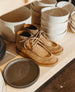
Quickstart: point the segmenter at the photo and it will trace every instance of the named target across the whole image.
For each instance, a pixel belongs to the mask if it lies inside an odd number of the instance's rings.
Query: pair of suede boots
[[[3,38],[0,36],[0,61],[2,59],[5,54],[6,50],[6,45]]]
[[[41,65],[48,65],[55,64],[58,60],[58,58],[54,55],[60,54],[63,50],[63,48],[58,44],[50,40],[48,36],[47,36],[45,32],[40,30],[40,31],[34,26],[30,24],[26,24],[22,30],[17,32],[16,45],[17,52],[21,55],[25,57],[28,57],[32,59],[36,62]]]

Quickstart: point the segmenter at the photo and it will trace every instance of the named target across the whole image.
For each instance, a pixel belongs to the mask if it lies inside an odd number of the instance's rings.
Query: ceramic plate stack
[[[0,35],[0,61],[2,59],[5,54],[6,50],[6,45],[2,37]]]
[[[75,11],[74,11],[71,16],[70,23],[70,27],[73,33],[74,32],[75,34]]]
[[[47,6],[51,7],[55,7],[56,3],[57,3],[56,0],[43,0],[39,2],[38,1],[31,4],[32,18],[32,24],[36,26],[36,28],[37,26],[39,30],[40,29],[41,23],[41,9],[45,7],[49,7]]]
[[[45,31],[49,36],[52,41],[54,41],[62,39],[65,35],[67,31],[67,27],[68,23],[69,13],[66,9],[60,8],[54,7],[56,8],[51,7],[47,7],[42,9],[42,11],[41,15],[42,13],[41,18],[41,30]]]

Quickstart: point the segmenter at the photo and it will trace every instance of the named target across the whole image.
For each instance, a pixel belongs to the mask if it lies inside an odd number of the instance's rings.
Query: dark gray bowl
[[[21,59],[17,59],[8,64],[5,68],[3,74],[4,79],[6,83],[13,87],[20,88],[28,87],[29,86],[36,82],[39,76],[39,66],[31,59],[27,58],[23,58]]]

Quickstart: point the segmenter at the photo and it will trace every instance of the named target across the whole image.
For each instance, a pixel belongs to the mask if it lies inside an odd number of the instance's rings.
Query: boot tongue
[[[32,44],[33,44],[34,41],[32,39],[28,39],[25,44],[27,48],[27,49],[32,50],[33,48]]]
[[[57,49],[57,43],[54,42],[49,39],[47,35],[42,35],[44,34],[40,35],[40,40],[45,44],[47,44],[45,45],[53,48],[56,47]]]
[[[41,41],[48,46],[52,46],[53,44],[53,43],[49,41],[49,40],[45,35],[47,34],[44,33],[42,33],[38,36]]]
[[[42,47],[39,41],[36,41],[32,39],[30,39],[30,40],[26,42],[26,46],[28,50],[29,49],[41,57],[46,57],[51,55],[45,50],[47,49],[43,48],[43,45]]]

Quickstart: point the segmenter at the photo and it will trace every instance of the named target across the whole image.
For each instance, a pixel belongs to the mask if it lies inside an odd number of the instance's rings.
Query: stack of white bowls
[[[36,26],[36,28],[37,26],[39,30],[40,29],[41,23],[41,9],[45,7],[54,7],[56,4],[57,3],[56,0],[42,0],[39,2],[37,1],[31,4],[31,8],[32,16],[32,24]]]
[[[67,31],[67,27],[68,23],[69,13],[66,9],[54,7],[45,7],[47,8],[43,8],[41,12],[41,30],[45,31],[49,36],[52,41],[56,41],[62,39],[65,35]]]
[[[75,11],[74,11],[71,16],[70,23],[70,25],[71,31],[75,33]]]

